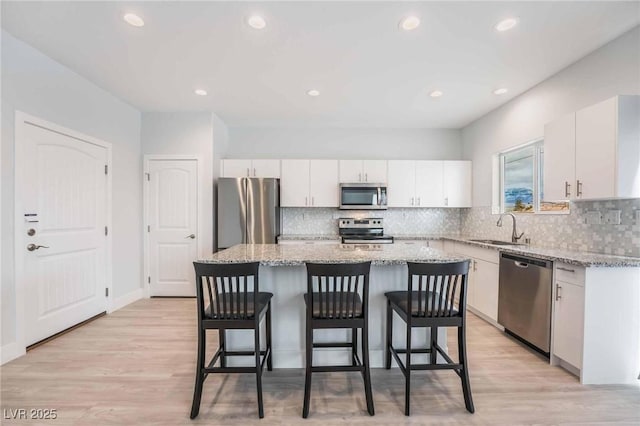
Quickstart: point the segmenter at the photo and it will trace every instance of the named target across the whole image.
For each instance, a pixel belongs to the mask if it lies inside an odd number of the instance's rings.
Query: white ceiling
[[[2,28],[143,111],[214,111],[231,126],[331,126],[460,128],[640,23],[640,2],[166,2],[2,2]],[[398,29],[399,20],[410,14],[421,17],[421,26],[410,33]],[[512,30],[501,34],[492,29],[501,18],[519,16],[520,24]],[[259,32],[246,25],[246,18],[255,13],[265,16],[267,28]],[[143,29],[130,26],[121,19],[126,12],[135,12],[146,21]],[[491,93],[497,87],[509,87],[508,95],[496,96]],[[434,89],[443,90],[444,96],[436,100],[427,95]],[[210,94],[205,97],[195,96],[192,90],[204,87]],[[305,94],[313,87],[322,93],[315,99]]]

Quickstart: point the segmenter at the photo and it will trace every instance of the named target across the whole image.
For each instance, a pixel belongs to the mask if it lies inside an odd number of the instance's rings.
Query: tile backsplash
[[[531,238],[532,246],[573,250],[640,257],[640,199],[624,200],[586,201],[570,203],[571,214],[517,214],[518,232],[525,232],[525,237]],[[505,217],[501,228],[496,226],[498,215],[491,215],[491,207],[478,207],[462,210],[460,233],[464,235],[471,235],[483,238],[510,240],[512,228],[511,218]],[[609,210],[621,210],[621,221],[619,225],[586,223],[588,212],[599,212],[604,216]]]
[[[640,199],[627,200],[586,201],[571,203],[571,214],[551,214],[545,215],[517,214],[518,232],[525,232],[525,237],[530,238],[534,246],[640,257]],[[384,211],[343,211],[333,208],[282,208],[282,233],[288,235],[318,234],[323,235],[338,235],[337,219],[341,217],[382,217],[385,221],[385,233],[396,236],[422,234],[468,235],[483,238],[510,240],[512,227],[510,218],[504,217],[502,229],[496,226],[498,215],[491,215],[491,207],[476,207],[467,209],[391,209]],[[588,213],[593,216],[595,211],[601,213],[603,217],[609,210],[621,210],[621,223],[617,225],[605,224],[586,224]]]

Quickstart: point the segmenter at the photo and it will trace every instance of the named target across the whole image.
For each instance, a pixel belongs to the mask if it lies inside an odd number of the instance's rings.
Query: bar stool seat
[[[455,306],[447,305],[446,299],[437,292],[424,292],[413,291],[411,295],[411,315],[418,316],[425,312],[425,316],[430,316],[434,311],[438,311],[444,307],[441,317],[458,315],[458,311]],[[407,291],[386,292],[385,295],[391,303],[397,306],[397,309],[401,311],[404,315],[408,314]]]
[[[204,313],[205,318],[210,319],[232,319],[245,315],[244,306],[245,308],[244,294],[232,293],[221,295],[218,300],[220,308],[213,307],[208,305]],[[261,316],[267,307],[274,293],[264,292],[259,292],[257,296],[258,302],[258,311]],[[253,292],[246,295],[246,318],[253,318],[255,314],[255,305]],[[222,314],[221,306],[227,306],[226,316]]]
[[[360,317],[363,311],[362,302],[360,295],[354,292],[349,293],[332,292],[328,293],[313,293],[313,303],[312,314],[313,318],[349,318]],[[305,305],[309,306],[309,293],[304,295]],[[322,315],[326,312],[326,316]]]

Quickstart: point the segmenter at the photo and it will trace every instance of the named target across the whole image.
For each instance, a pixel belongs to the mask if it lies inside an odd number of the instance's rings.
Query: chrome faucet
[[[502,227],[503,219],[504,216],[507,215],[512,217],[513,221],[512,235],[511,239],[513,243],[517,243],[519,239],[523,237],[524,233],[523,231],[520,235],[518,235],[516,227],[516,216],[512,213],[503,213],[505,214],[501,214],[495,226]]]

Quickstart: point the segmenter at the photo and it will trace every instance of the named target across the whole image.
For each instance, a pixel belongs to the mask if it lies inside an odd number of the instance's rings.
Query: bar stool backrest
[[[311,306],[318,306],[318,311],[315,318],[336,319],[344,319],[362,317],[367,314],[368,306],[369,278],[371,262],[364,262],[360,263],[338,264],[328,264],[306,263],[307,275],[308,293],[311,300]],[[355,294],[359,295],[362,301],[362,306],[356,303]]]
[[[449,263],[416,263],[408,262],[408,306],[412,306],[412,316],[419,317],[463,317],[466,309],[467,282],[469,266],[469,261]]]
[[[258,279],[259,262],[246,263],[216,264],[194,262],[196,281],[197,299],[199,318],[203,318],[206,306],[210,307],[210,314],[217,319],[233,319],[237,320],[252,319],[257,308],[254,304],[258,301],[259,284]]]

